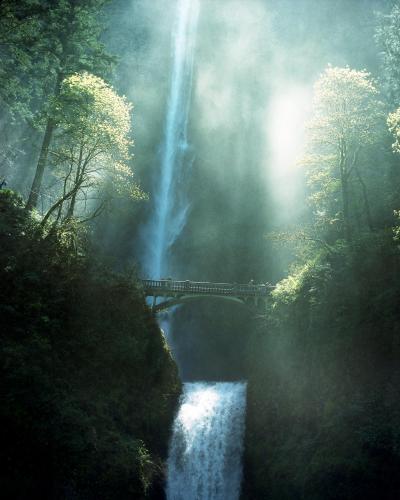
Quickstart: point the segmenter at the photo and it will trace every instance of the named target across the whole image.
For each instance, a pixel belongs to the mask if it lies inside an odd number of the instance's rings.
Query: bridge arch
[[[212,299],[229,301],[237,303],[245,307],[253,312],[259,312],[266,309],[266,301],[273,286],[268,284],[236,284],[204,282],[180,281],[176,281],[170,280],[142,280],[144,292],[147,297],[153,297],[153,301],[152,308],[154,312],[160,312],[176,305],[204,299]],[[163,300],[157,304],[157,299]]]
[[[256,306],[260,303],[259,301],[251,307],[248,301],[247,303],[246,300],[235,297],[228,296],[212,295],[185,295],[179,297],[173,298],[169,298],[159,303],[155,303],[152,307],[153,311],[158,312],[169,308],[174,306],[191,302],[199,300],[210,299],[215,299],[225,301],[234,302],[244,306],[250,309],[256,308]]]

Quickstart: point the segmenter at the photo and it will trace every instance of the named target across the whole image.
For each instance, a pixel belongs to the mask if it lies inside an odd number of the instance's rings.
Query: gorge
[[[2,0],[0,7],[0,366],[1,497],[6,499],[81,500],[395,500],[400,499],[400,311],[398,306],[400,262],[400,77],[400,2],[394,0]]]

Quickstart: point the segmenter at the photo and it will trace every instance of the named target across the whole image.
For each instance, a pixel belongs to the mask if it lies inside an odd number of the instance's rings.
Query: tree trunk
[[[71,199],[67,214],[67,219],[72,219],[74,213],[76,201],[77,192],[75,192],[71,198]]]
[[[349,197],[348,174],[346,167],[346,163],[345,146],[341,144],[340,155],[340,159],[339,166],[341,186],[342,201],[343,213],[343,219],[345,234],[345,238],[349,243],[352,239],[352,233],[350,220]]]
[[[349,205],[348,179],[343,179],[342,184],[342,189],[343,211],[343,215],[345,230],[345,236],[347,241],[350,242],[352,239],[352,233],[350,220]]]
[[[54,121],[49,117],[46,127],[39,158],[37,165],[35,174],[31,188],[28,200],[25,207],[29,210],[37,206],[40,191],[43,178],[43,176],[47,161],[49,148],[52,138],[55,127]]]
[[[83,145],[81,145],[79,155],[77,170],[75,177],[74,184],[76,186],[81,184],[82,182],[82,173],[83,175],[82,169],[83,147]],[[76,200],[76,198],[78,191],[75,191],[72,196],[71,199],[67,214],[67,219],[71,219],[73,216],[75,208]],[[85,168],[85,164],[86,162],[83,163],[83,168]]]
[[[45,132],[37,165],[36,170],[26,207],[29,210],[37,206],[39,196],[45,169],[47,163],[49,148],[56,126],[56,122],[50,116],[47,121]],[[53,94],[54,98],[58,97],[60,93],[61,85],[63,78],[63,74],[58,71],[54,92]]]
[[[40,225],[44,226],[51,215],[55,210],[59,209],[62,204],[69,199],[79,190],[80,186],[81,185],[77,185],[71,190],[67,193],[55,203],[52,205],[43,218]]]
[[[368,227],[371,232],[375,230],[373,225],[370,207],[367,191],[366,185],[358,169],[359,168],[355,168],[356,175],[359,182],[361,186],[363,195],[365,211],[366,215],[367,223]]]

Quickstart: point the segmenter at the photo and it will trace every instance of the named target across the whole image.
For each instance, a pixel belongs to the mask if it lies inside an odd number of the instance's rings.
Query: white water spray
[[[151,246],[146,253],[145,269],[148,276],[157,279],[170,273],[169,264],[169,250],[181,232],[185,224],[189,206],[188,200],[182,187],[185,180],[185,173],[190,167],[191,161],[187,133],[191,97],[194,53],[199,9],[199,0],[177,0],[177,20],[173,36],[172,70],[162,150],[161,167],[154,196],[155,203],[153,217],[146,231],[145,239]]]
[[[238,500],[240,493],[240,486],[242,475],[241,459],[243,443],[246,397],[246,384],[241,382],[231,383],[224,382],[218,383],[195,382],[185,384],[180,409],[175,420],[168,462],[167,500]]]

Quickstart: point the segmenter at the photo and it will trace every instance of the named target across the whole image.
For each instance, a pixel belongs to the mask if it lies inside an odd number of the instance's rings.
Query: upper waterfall
[[[170,85],[161,155],[161,163],[154,194],[154,205],[152,217],[150,223],[146,229],[146,241],[150,242],[145,255],[144,264],[147,277],[158,278],[169,273],[168,251],[179,235],[185,223],[189,205],[186,194],[182,187],[185,169],[189,167],[192,160],[188,152],[188,145],[187,130],[191,97],[194,53],[199,9],[199,0],[178,0],[177,5],[176,23],[173,34],[172,57],[172,66],[170,80]]]

